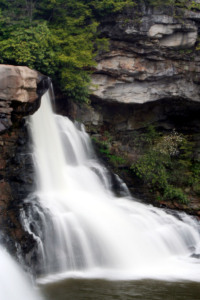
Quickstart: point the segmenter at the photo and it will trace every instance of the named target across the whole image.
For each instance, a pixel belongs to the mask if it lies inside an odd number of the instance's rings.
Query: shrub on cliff
[[[9,64],[24,65],[36,69],[53,78],[59,88],[69,96],[76,99],[84,101],[87,99],[89,78],[88,71],[95,63],[94,59],[95,53],[94,44],[94,40],[99,40],[96,36],[96,31],[97,23],[93,22],[84,27],[85,22],[84,17],[77,18],[67,17],[63,18],[62,22],[52,22],[42,19],[33,21],[27,18],[21,18],[21,16],[16,16],[13,20],[10,15],[6,16],[6,10],[0,14],[0,62]],[[18,10],[13,12],[17,15]]]
[[[199,162],[195,162],[193,159],[193,143],[185,136],[174,131],[170,133],[159,136],[155,134],[153,137],[151,128],[151,136],[148,135],[148,132],[144,134],[144,137],[151,137],[145,140],[146,144],[143,150],[143,153],[139,159],[132,165],[132,169],[137,176],[147,185],[152,193],[156,195],[158,200],[177,200],[182,203],[186,203],[189,201],[187,193],[187,190],[196,194],[199,188],[198,184],[200,179]]]
[[[122,1],[120,0],[105,0],[101,1],[97,0],[90,1],[80,0],[43,0],[39,1],[35,0],[0,0],[0,62],[8,64],[25,65],[34,68],[51,77],[54,81],[59,89],[74,100],[81,101],[87,101],[89,92],[90,72],[95,63],[94,59],[99,49],[103,49],[106,45],[105,39],[99,39],[97,32],[98,23],[95,21],[98,16],[107,14],[121,9],[132,2],[131,0]]]
[[[174,7],[187,7],[189,2],[191,10],[200,8],[194,1],[180,0],[89,0],[91,1],[82,0],[0,0],[0,62],[9,64],[24,65],[34,68],[51,77],[59,89],[74,100],[83,101],[87,101],[89,92],[90,73],[95,63],[95,57],[99,50],[105,48],[106,44],[105,39],[98,37],[97,31],[98,23],[102,17],[121,11],[125,7],[134,7],[143,4],[162,6],[170,5]]]

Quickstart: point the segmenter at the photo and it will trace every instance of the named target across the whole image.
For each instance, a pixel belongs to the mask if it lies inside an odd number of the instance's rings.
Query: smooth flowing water
[[[40,298],[38,294],[30,284],[30,283],[27,279],[27,274],[26,276],[17,264],[4,249],[0,248],[0,299],[3,300],[41,300],[41,296]]]
[[[60,282],[56,282],[42,286],[42,289],[48,300],[117,300],[115,299],[122,300],[199,300],[200,290],[200,284],[193,282],[177,282],[155,281],[151,280],[133,281],[116,281],[96,280],[92,280],[68,279]]]
[[[200,262],[199,258],[200,248],[199,223],[194,219],[184,214],[179,214],[178,218],[160,209],[145,205],[131,198],[124,184],[120,182],[123,196],[116,198],[111,189],[111,181],[107,169],[98,162],[92,147],[90,139],[82,127],[75,126],[68,118],[53,114],[48,93],[43,96],[41,108],[31,118],[30,126],[33,142],[33,151],[37,175],[37,189],[35,196],[39,201],[41,208],[35,204],[35,216],[41,221],[42,234],[32,213],[23,213],[23,221],[27,231],[32,232],[38,242],[44,278],[40,279],[40,283],[51,282],[65,278],[104,278],[116,280],[128,280],[148,278],[170,280],[187,280],[200,281]]]

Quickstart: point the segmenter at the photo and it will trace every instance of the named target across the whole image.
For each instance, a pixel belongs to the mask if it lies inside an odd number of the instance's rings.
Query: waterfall
[[[0,296],[2,300],[41,300],[41,299],[37,293],[33,289],[25,276],[19,267],[4,249],[0,248]]]
[[[38,242],[38,246],[40,254],[40,265],[46,280],[54,280],[62,277],[99,277],[117,279],[129,279],[150,278],[175,280],[182,279],[200,281],[199,255],[200,247],[199,224],[195,219],[183,213],[176,217],[162,210],[149,205],[145,205],[131,198],[124,183],[119,179],[123,193],[123,197],[116,197],[111,190],[111,181],[107,170],[97,159],[89,137],[82,126],[74,125],[68,118],[54,114],[51,107],[50,94],[46,93],[43,97],[41,107],[30,119],[30,127],[33,143],[33,153],[35,165],[37,182],[37,189],[27,202],[32,203],[33,209],[22,212],[22,220],[26,230],[32,234]]]

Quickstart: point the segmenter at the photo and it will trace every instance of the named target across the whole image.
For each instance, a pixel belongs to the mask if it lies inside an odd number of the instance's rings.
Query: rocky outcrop
[[[21,117],[32,113],[39,107],[39,96],[41,96],[47,87],[48,83],[44,76],[36,71],[32,70],[27,67],[7,65],[0,65],[0,133],[8,129],[12,126],[12,119],[16,120],[17,116]]]
[[[97,66],[92,78],[92,94],[95,98],[109,102],[132,103],[137,103],[141,104],[147,102],[165,99],[187,99],[193,101],[200,101],[199,95],[200,91],[199,80],[200,82],[200,58],[196,49],[198,45],[198,34],[200,17],[200,13],[188,11],[175,11],[171,8],[161,9],[143,6],[138,9],[130,9],[119,15],[115,18],[103,21],[100,27],[102,35],[110,38],[110,51],[101,55],[97,59]]]
[[[34,174],[28,134],[24,117],[34,113],[39,107],[40,103],[40,99],[48,87],[49,83],[49,79],[45,76],[36,71],[32,70],[27,67],[18,67],[7,65],[0,65],[0,218],[1,242],[6,243],[8,249],[16,255],[16,244],[21,245],[24,254],[29,252],[32,248],[33,239],[24,232],[20,223],[19,216],[19,212],[22,205],[23,201],[34,188],[34,183],[33,176]]]
[[[82,106],[60,101],[57,109],[61,113],[69,112],[70,117],[83,122],[88,132],[99,142],[98,147],[107,144],[108,148],[99,154],[107,152],[103,157],[113,170],[121,176],[126,182],[134,195],[147,201],[154,202],[156,195],[152,195],[148,186],[137,179],[129,167],[141,157],[143,150],[142,136],[146,134],[150,125],[162,136],[169,134],[175,129],[179,134],[189,141],[193,146],[190,159],[197,164],[200,159],[200,122],[199,118],[200,108],[200,59],[198,33],[200,29],[200,12],[196,11],[175,9],[171,7],[165,8],[158,8],[141,5],[109,18],[102,21],[99,28],[103,37],[109,38],[109,50],[101,53],[97,58],[97,65],[92,76],[91,95],[91,106]],[[200,215],[200,197],[187,187],[188,195],[190,201],[188,205],[182,205],[176,201],[162,204],[171,207],[183,209],[190,213]]]

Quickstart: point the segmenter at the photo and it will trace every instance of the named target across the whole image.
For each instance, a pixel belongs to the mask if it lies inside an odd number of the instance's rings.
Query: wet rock
[[[18,67],[7,65],[0,65],[0,218],[1,242],[5,244],[8,250],[14,255],[18,255],[21,248],[21,256],[31,256],[30,252],[33,251],[35,242],[32,236],[25,232],[21,224],[20,217],[20,211],[23,204],[23,200],[35,189],[34,180],[34,176],[33,163],[31,153],[29,136],[24,117],[34,113],[39,108],[41,97],[47,89],[49,84],[49,78],[37,72],[26,67]]]

